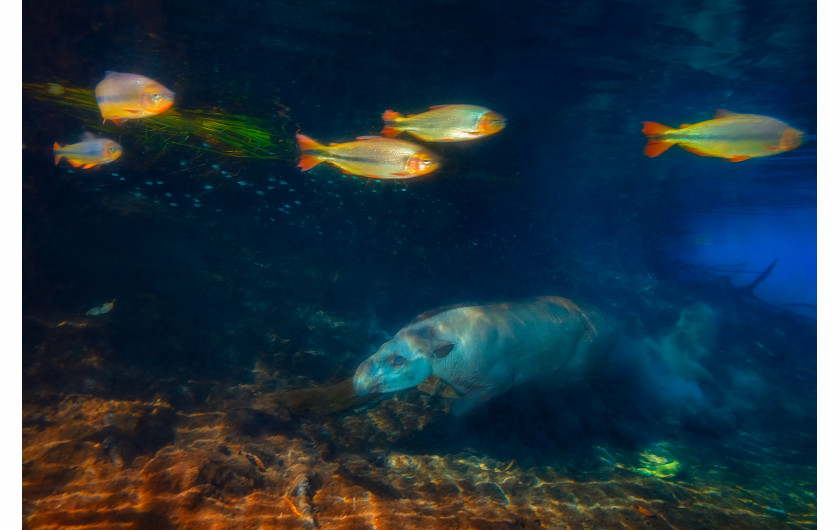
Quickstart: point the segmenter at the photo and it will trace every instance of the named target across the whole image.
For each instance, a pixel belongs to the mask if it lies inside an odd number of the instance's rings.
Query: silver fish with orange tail
[[[142,118],[162,113],[173,105],[175,93],[158,82],[141,75],[126,73],[120,73],[108,71],[104,79],[95,87],[96,100],[103,117],[103,123],[109,119],[118,125],[123,121]]]
[[[471,140],[494,134],[502,130],[505,126],[505,120],[502,116],[495,112],[480,106],[461,104],[431,106],[429,111],[416,115],[403,116],[392,110],[385,111],[382,116],[385,126],[381,133],[388,137],[393,137],[402,132],[406,132],[422,140],[430,142],[453,142]]]
[[[714,119],[692,124],[684,124],[677,128],[672,128],[656,122],[643,122],[642,132],[648,137],[648,142],[644,149],[644,154],[649,157],[656,157],[673,145],[678,145],[689,152],[702,156],[723,158],[735,162],[778,154],[797,148],[804,142],[804,133],[777,119],[766,116],[749,114],[740,114],[718,109]]]
[[[299,167],[305,172],[322,162],[327,162],[341,169],[343,173],[373,178],[392,179],[403,179],[421,176],[435,171],[440,165],[438,156],[425,148],[406,141],[375,136],[358,137],[356,141],[326,146],[302,134],[296,135],[301,152]]]
[[[62,146],[55,142],[53,147],[54,151],[55,162],[56,166],[63,157],[74,167],[80,167],[83,169],[89,169],[99,165],[107,164],[112,162],[121,156],[122,152],[122,148],[120,144],[110,139],[97,139],[90,132],[86,132],[83,137],[83,141],[73,144]]]

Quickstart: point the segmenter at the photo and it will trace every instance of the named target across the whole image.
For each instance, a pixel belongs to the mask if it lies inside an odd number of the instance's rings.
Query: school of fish
[[[356,141],[325,146],[302,134],[296,135],[301,154],[298,166],[305,172],[323,161],[338,168],[345,174],[388,179],[403,179],[417,177],[431,173],[440,167],[440,156],[427,149],[411,142],[394,138],[403,131],[425,142],[450,142],[472,140],[495,134],[505,127],[505,119],[497,113],[483,107],[472,105],[453,104],[433,106],[429,111],[416,115],[403,116],[392,110],[385,111],[382,116],[385,125],[382,131],[383,136],[360,136]]]
[[[386,110],[381,116],[384,123],[380,136],[360,136],[354,141],[324,145],[303,134],[295,134],[301,154],[298,165],[305,172],[324,162],[334,166],[345,174],[381,179],[407,179],[428,175],[441,167],[441,157],[425,147],[396,137],[403,132],[427,143],[470,141],[496,134],[506,127],[506,119],[496,112],[481,106],[468,104],[435,105],[420,114],[404,116],[393,110]],[[718,109],[713,119],[674,128],[655,122],[643,121],[642,133],[649,139],[643,151],[647,157],[657,157],[675,144],[699,156],[723,158],[735,162],[783,153],[799,147],[805,141],[805,133],[775,118],[753,114],[740,114]],[[157,81],[141,75],[108,71],[95,88],[96,101],[104,122],[110,120],[117,124],[160,114],[173,106],[175,93]],[[63,146],[54,142],[55,165],[63,158],[74,167],[88,169],[111,163],[121,156],[122,148],[117,142],[86,133],[81,142]]]
[[[102,81],[96,85],[94,92],[104,123],[109,119],[118,125],[127,120],[138,119],[162,113],[174,104],[174,93],[160,83],[141,75],[108,71]],[[74,167],[88,169],[111,163],[122,155],[122,146],[113,140],[95,138],[90,132],[85,132],[83,140],[74,144],[62,146],[56,141],[53,146],[55,165],[63,158]]]

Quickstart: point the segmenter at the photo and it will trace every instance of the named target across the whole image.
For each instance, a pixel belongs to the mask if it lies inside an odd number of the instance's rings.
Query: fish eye
[[[400,356],[395,356],[392,362],[395,366],[399,366],[403,365],[405,361],[404,357]]]

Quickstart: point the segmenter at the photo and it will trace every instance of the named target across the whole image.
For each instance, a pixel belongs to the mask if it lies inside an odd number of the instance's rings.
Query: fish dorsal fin
[[[108,71],[105,72],[105,77],[109,77],[109,76],[117,74],[118,72],[108,70]]]
[[[686,128],[691,126],[693,124],[684,123],[679,126],[680,129]]]
[[[737,114],[737,113],[723,109],[717,109],[715,113],[715,118],[721,118],[734,115]]]
[[[375,139],[381,139],[384,137],[378,136],[360,136],[356,138],[356,140],[361,141]]]
[[[96,138],[91,132],[87,131],[85,131],[82,136],[82,140],[95,140]]]
[[[449,106],[445,104],[443,105],[438,105],[430,106],[429,109],[435,109],[442,108],[447,106]]]

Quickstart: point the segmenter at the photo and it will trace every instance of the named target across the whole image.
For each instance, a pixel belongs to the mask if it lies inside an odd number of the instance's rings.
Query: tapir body
[[[423,314],[401,330],[358,367],[353,380],[356,395],[395,391],[416,386],[433,374],[452,386],[462,397],[455,402],[451,411],[459,416],[516,385],[540,378],[549,378],[557,384],[584,377],[601,365],[616,339],[616,325],[612,319],[593,309],[581,307],[566,298],[545,296],[525,301],[486,305],[460,307]]]

